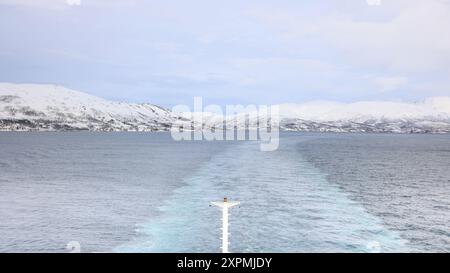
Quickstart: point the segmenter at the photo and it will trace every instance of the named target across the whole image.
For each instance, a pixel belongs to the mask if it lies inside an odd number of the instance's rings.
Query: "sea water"
[[[78,242],[82,252],[220,252],[221,239],[221,210],[208,205],[225,197],[242,202],[240,206],[230,209],[230,251],[235,252],[380,252],[449,251],[450,195],[450,137],[446,135],[383,135],[282,133],[279,150],[261,153],[258,142],[245,141],[219,142],[197,141],[176,142],[166,133],[0,133],[0,252],[64,252],[68,242]]]

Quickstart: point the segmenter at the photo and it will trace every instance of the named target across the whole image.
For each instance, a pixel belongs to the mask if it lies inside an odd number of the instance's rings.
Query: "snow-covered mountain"
[[[330,132],[358,132],[362,133],[366,132],[381,133],[450,133],[450,97],[435,97],[416,103],[409,103],[382,101],[372,101],[352,103],[320,102],[313,102],[301,104],[286,104],[278,105],[279,111],[280,130],[287,131]],[[240,128],[244,128],[250,124],[254,127],[257,122],[257,114],[254,112],[239,114],[237,120],[232,117],[226,118],[226,123],[233,124],[236,122],[236,127]],[[208,116],[208,120],[216,124],[210,127],[221,128],[222,124],[220,118]]]
[[[410,103],[379,101],[371,101],[346,104],[342,103],[326,102],[316,102],[301,104],[288,104],[280,105],[281,128],[285,130],[317,131],[338,132],[379,132],[412,133],[450,133],[450,97],[434,97],[418,103]]]
[[[186,113],[175,113],[155,105],[130,103],[113,102],[84,93],[53,85],[20,84],[0,83],[0,130],[81,130],[104,131],[167,131],[175,121],[182,121],[186,128],[190,127],[192,121]],[[417,103],[409,103],[378,101],[372,102],[360,102],[347,104],[331,102],[315,102],[300,104],[280,104],[280,130],[332,132],[363,132],[430,133],[450,133],[450,97],[436,97]],[[208,112],[204,119],[206,127],[220,128],[220,118]],[[241,127],[246,122],[241,118],[238,123]],[[202,115],[196,112],[195,116]]]
[[[81,130],[104,131],[155,131],[168,130],[174,120],[179,118],[170,111],[155,105],[114,102],[59,86],[52,85],[20,84],[0,83],[0,130]]]

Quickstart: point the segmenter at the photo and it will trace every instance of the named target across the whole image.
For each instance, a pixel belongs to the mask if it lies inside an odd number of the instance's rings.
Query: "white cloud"
[[[359,86],[351,91],[348,87],[348,94],[359,95],[366,93],[376,96],[392,96],[389,92],[396,91],[398,96],[414,96],[450,94],[450,0],[411,1],[403,0],[382,1],[380,6],[369,6],[362,0],[329,0],[321,9],[316,6],[309,9],[295,8],[281,5],[270,8],[261,6],[248,13],[282,43],[286,53],[293,56],[307,56],[311,58],[319,58],[324,62],[332,64],[338,70],[344,67],[348,73],[341,74],[343,81],[337,83],[341,86]],[[317,80],[318,84],[330,80],[324,76],[323,81]],[[366,74],[382,76],[364,78]]]
[[[17,6],[39,7],[47,7],[52,8],[64,5],[67,5],[66,0],[0,0],[0,5]]]
[[[335,66],[317,59],[285,58],[278,57],[280,58],[238,58],[230,60],[236,78],[240,78],[239,82],[244,85],[248,86],[253,85],[262,85],[267,84],[280,85],[281,81],[285,84],[284,88],[292,87],[292,85],[299,87],[303,86],[308,83],[311,85],[322,86],[324,84],[318,82],[313,84],[314,81],[319,79],[323,82],[332,78],[336,78],[340,73]]]
[[[0,0],[0,4],[21,6],[16,9],[0,9],[8,19],[3,27],[0,54],[9,56],[9,63],[17,63],[14,73],[6,61],[0,67],[6,81],[11,77],[24,81],[49,79],[60,81],[55,74],[76,83],[84,83],[78,78],[84,73],[86,79],[100,78],[108,87],[116,83],[118,93],[122,92],[124,83],[138,86],[143,94],[157,85],[160,93],[166,92],[166,86],[181,88],[187,93],[237,97],[266,103],[272,100],[293,101],[316,99],[342,100],[346,101],[379,98],[398,98],[419,99],[425,96],[447,95],[450,89],[450,1],[430,0],[382,0],[380,6],[368,6],[366,0],[326,0],[308,1],[286,0],[276,2],[253,0],[245,1],[231,0],[218,3],[206,0],[145,1],[141,0],[81,0],[81,6],[69,6],[67,0]],[[27,74],[21,73],[22,67],[45,67]],[[50,14],[47,9],[56,7],[56,12]],[[32,12],[21,12],[29,8]],[[69,0],[76,4],[79,0]],[[58,11],[68,11],[61,15]],[[81,73],[72,73],[75,69]]]
[[[400,77],[396,76],[398,77],[376,77],[374,80],[375,84],[379,87],[380,92],[387,92],[396,90],[401,87],[407,84],[409,80],[405,77]]]
[[[264,22],[267,27],[275,31],[285,42],[293,44],[313,39],[322,41],[331,49],[338,49],[348,62],[358,65],[388,69],[392,71],[417,72],[446,69],[450,69],[450,26],[450,2],[443,0],[413,1],[395,0],[391,1],[383,1],[381,6],[357,8],[354,0],[355,8],[327,13],[315,17],[305,16],[302,11],[281,9],[267,10],[259,10],[252,14]]]
[[[387,22],[360,22],[353,20],[337,20],[322,33],[332,42],[344,51],[354,62],[382,67],[395,71],[407,71],[420,72],[450,68],[450,29],[443,26],[450,26],[450,6],[439,1],[426,1],[426,3],[409,5],[394,18]]]
[[[134,6],[141,0],[116,0],[112,1],[108,0],[0,0],[0,5],[17,6],[37,8],[43,8],[58,9],[73,6],[86,6],[109,7]]]

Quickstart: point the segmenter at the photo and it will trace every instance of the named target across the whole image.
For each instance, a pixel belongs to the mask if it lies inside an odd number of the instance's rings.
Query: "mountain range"
[[[102,131],[168,131],[174,122],[178,121],[189,127],[193,121],[184,113],[176,113],[157,105],[146,103],[128,103],[111,101],[56,85],[26,84],[0,83],[0,131],[58,131],[79,130]],[[322,102],[313,102],[298,104],[280,104],[280,129],[287,131],[338,132],[375,132],[398,133],[450,133],[450,97],[433,97],[420,102],[369,101],[352,103]],[[214,114],[208,113],[205,127],[218,127],[217,118],[211,118]]]

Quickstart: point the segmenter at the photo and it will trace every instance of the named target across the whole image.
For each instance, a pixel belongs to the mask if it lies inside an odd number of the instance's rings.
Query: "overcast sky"
[[[347,102],[363,100],[387,100],[414,101],[433,96],[450,95],[450,1],[446,0],[270,0],[229,0],[225,1],[203,0],[168,0],[160,1],[118,0],[0,0],[0,82],[55,83],[113,100],[154,103],[169,107],[180,103],[191,104],[194,96],[203,96],[206,103],[269,104],[318,100],[331,100]]]

